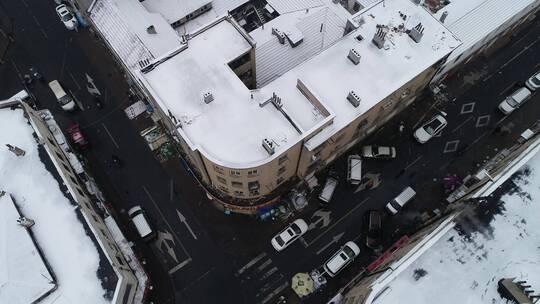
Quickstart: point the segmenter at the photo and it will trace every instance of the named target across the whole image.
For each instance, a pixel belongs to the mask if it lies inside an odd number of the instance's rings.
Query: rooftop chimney
[[[417,43],[418,43],[422,40],[424,28],[420,22],[419,24],[410,30],[409,33],[408,33],[411,38],[412,39]]]
[[[373,44],[374,44],[380,49],[382,49],[384,47],[385,39],[387,33],[383,30],[384,29],[379,27],[372,40]]]
[[[203,93],[203,99],[206,104],[208,104],[214,100],[213,94],[209,91],[207,91]]]
[[[448,14],[448,11],[444,11],[440,17],[440,22],[443,23],[444,23],[446,18],[447,18]]]
[[[152,25],[150,25],[146,30],[148,34],[157,34],[157,33],[154,26]]]
[[[269,140],[266,138],[265,137],[262,141],[262,145],[269,154],[272,155],[275,153],[275,144],[274,142]]]
[[[348,58],[353,64],[358,65],[360,61],[361,57],[359,53],[358,53],[354,48],[349,51]]]
[[[360,103],[361,99],[360,98],[354,91],[350,91],[347,97],[347,99],[354,107],[358,107]]]

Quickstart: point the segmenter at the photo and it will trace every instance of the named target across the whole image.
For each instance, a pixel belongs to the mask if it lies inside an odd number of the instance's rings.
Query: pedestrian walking
[[[400,134],[402,134],[405,128],[404,123],[402,120],[399,125],[399,128],[398,129]]]

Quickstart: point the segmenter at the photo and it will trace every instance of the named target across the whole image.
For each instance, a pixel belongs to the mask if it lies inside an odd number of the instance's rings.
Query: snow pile
[[[540,291],[540,228],[540,155],[536,155],[527,165],[530,170],[530,175],[515,181],[520,190],[504,195],[501,199],[502,213],[494,216],[488,227],[471,234],[451,230],[436,244],[395,279],[388,288],[374,303],[380,304],[401,302],[406,294],[407,303],[432,303],[435,298],[438,304],[468,303],[472,304],[483,303],[507,303],[497,292],[498,279],[515,277],[519,280],[525,280],[536,291]]]
[[[32,135],[33,130],[23,116],[23,111],[18,109],[14,111],[4,108],[0,113],[0,145],[0,188],[13,196],[23,215],[37,222],[32,229],[34,236],[53,272],[57,279],[58,289],[41,302],[48,304],[81,303],[98,304],[107,302],[103,297],[105,293],[97,276],[99,257],[97,250],[92,241],[85,231],[75,212],[75,208],[65,196],[60,189],[57,181],[40,160],[37,145]],[[17,157],[3,146],[7,143],[16,146],[26,151],[26,155],[22,157]],[[0,294],[0,303],[6,303],[4,297],[8,297],[10,304],[17,304],[16,295]],[[16,292],[20,294],[26,293],[25,288]],[[1,261],[1,263],[19,263],[14,261]],[[0,238],[0,243],[9,241]]]

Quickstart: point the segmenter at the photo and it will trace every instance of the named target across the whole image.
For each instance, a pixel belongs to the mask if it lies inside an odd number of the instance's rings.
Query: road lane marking
[[[119,146],[116,141],[113,137],[104,123],[102,123],[102,125],[108,135],[118,150],[119,148]]]
[[[80,90],[81,88],[79,84],[76,80],[73,74],[70,72],[69,75],[75,84],[77,88],[77,90]]]
[[[188,258],[184,261],[169,271],[175,270],[173,272],[173,273],[184,266],[192,261],[191,255],[189,253],[172,227],[166,219],[166,218],[151,195],[147,188],[143,185],[142,188],[148,197],[150,201],[154,206],[162,218],[163,221],[169,229],[170,232],[178,243],[184,252],[184,253]]]
[[[258,256],[254,258],[245,265],[240,269],[237,271],[237,275],[240,275],[249,268],[255,264],[260,260],[266,256],[266,252],[262,252],[262,253],[258,255]]]
[[[186,227],[194,239],[197,240],[197,237],[190,226],[185,217],[177,208],[177,214],[179,218],[180,222],[182,222]]]
[[[418,162],[423,156],[424,155],[421,155],[417,157],[413,162],[406,166],[403,170],[406,170]]]
[[[169,270],[168,273],[171,275],[175,273],[176,272],[181,269],[192,261],[192,260],[190,257],[179,264]]]
[[[469,121],[474,118],[471,116],[466,120],[464,121],[451,131],[453,132],[457,131],[459,129]]]
[[[284,289],[288,287],[288,283],[286,280],[283,284],[278,287],[268,295],[265,297],[261,303],[264,304],[269,301],[274,297],[284,290]]]
[[[330,226],[323,232],[310,242],[308,243],[308,247],[315,243],[316,242],[329,231],[352,213],[360,207],[367,201],[371,198],[369,197],[366,198],[360,202],[352,209]]]
[[[333,237],[331,241],[324,246],[315,253],[318,255],[324,251],[328,248],[335,243],[337,243],[345,233],[346,232],[343,232]]]

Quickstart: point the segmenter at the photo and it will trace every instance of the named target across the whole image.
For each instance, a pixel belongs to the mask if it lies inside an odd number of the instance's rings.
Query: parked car
[[[540,89],[540,71],[538,72],[527,80],[525,84],[528,89],[532,91],[536,91],[536,90]]]
[[[271,244],[277,251],[281,251],[287,247],[302,235],[307,232],[308,226],[306,222],[302,219],[297,219],[273,238],[272,237]]]
[[[391,201],[386,205],[386,209],[393,215],[397,214],[409,201],[413,199],[416,194],[416,192],[410,187],[406,187],[405,189],[401,191],[399,195],[398,195]]]
[[[374,210],[368,210],[365,214],[364,222],[366,234],[366,247],[373,249],[378,249],[381,247],[382,239],[382,216],[380,211]]]
[[[431,119],[414,132],[414,136],[418,142],[422,144],[427,142],[433,137],[437,135],[447,126],[447,122],[445,118],[444,118],[442,114],[438,114]]]
[[[67,131],[69,135],[72,142],[80,149],[84,149],[88,148],[89,144],[86,138],[82,132],[81,133],[80,127],[78,123],[75,123],[68,127]]]
[[[49,82],[49,86],[52,91],[56,97],[57,101],[63,110],[67,111],[71,111],[75,110],[75,103],[72,97],[66,93],[64,89],[60,83],[56,80],[52,80],[54,81]]]
[[[134,225],[141,238],[145,241],[150,241],[156,237],[156,233],[155,232],[150,225],[145,213],[140,206],[134,206],[128,211],[128,215],[130,219]]]
[[[358,155],[350,155],[348,158],[348,163],[347,180],[350,184],[355,185],[356,185],[360,184],[362,177],[362,160],[360,156]]]
[[[62,4],[56,7],[56,12],[60,19],[68,30],[74,30],[77,26],[77,21],[75,17],[69,10],[66,5]]]
[[[368,158],[383,159],[392,159],[396,157],[396,151],[395,147],[383,146],[371,145],[367,145],[369,146],[364,146],[362,149],[362,157]]]
[[[531,95],[531,91],[524,87],[522,87],[513,92],[510,96],[508,96],[500,103],[499,108],[506,116],[511,113],[522,105],[528,100],[530,99]]]
[[[320,194],[319,195],[319,199],[325,204],[329,204],[329,201],[330,202],[336,187],[337,187],[338,181],[335,177],[329,176],[326,181],[324,186]]]
[[[335,276],[358,256],[360,252],[360,248],[354,242],[350,241],[343,246],[329,259],[324,263],[324,269],[327,274],[332,277]]]

